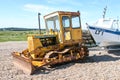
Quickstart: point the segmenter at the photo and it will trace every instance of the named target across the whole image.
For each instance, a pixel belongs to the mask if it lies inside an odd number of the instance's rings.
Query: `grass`
[[[26,41],[27,39],[27,35],[30,34],[38,34],[40,32],[37,30],[33,30],[31,31],[0,31],[0,42],[13,41]]]

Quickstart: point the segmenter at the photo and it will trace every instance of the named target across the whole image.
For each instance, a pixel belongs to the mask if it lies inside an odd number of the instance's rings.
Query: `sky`
[[[44,28],[45,26],[43,16],[54,11],[75,11],[75,12],[79,10],[81,14],[81,21],[83,29],[86,29],[85,23],[91,24],[95,23],[99,18],[102,18],[104,8],[107,6],[107,8],[106,17],[111,18],[112,18],[116,19],[120,17],[120,1],[118,0],[0,0],[0,28],[14,27],[23,28],[38,28],[38,12],[42,13],[41,14],[41,27]]]

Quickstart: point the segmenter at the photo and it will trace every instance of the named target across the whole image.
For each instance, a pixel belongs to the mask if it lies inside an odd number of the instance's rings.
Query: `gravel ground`
[[[0,80],[120,80],[120,52],[116,52],[110,53],[108,54],[107,52],[103,51],[90,51],[90,56],[84,61],[80,61],[68,63],[64,65],[57,66],[49,69],[44,72],[43,72],[40,70],[39,70],[33,75],[27,75],[23,73],[24,72],[20,70],[15,67],[14,66],[12,62],[12,58],[11,53],[14,51],[21,51],[27,48],[27,42],[22,42],[23,41],[19,42],[4,42],[0,43]]]

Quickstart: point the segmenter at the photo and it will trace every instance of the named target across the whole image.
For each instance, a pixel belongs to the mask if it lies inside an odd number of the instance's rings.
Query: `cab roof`
[[[62,11],[56,11],[51,13],[50,13],[44,16],[45,20],[46,19],[59,15],[68,15],[79,16],[80,14],[80,12],[79,11],[75,12]]]

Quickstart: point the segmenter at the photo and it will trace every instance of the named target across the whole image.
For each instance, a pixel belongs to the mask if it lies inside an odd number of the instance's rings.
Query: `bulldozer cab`
[[[82,39],[82,32],[81,28],[80,13],[78,12],[71,12],[57,11],[58,12],[54,12],[49,14],[45,16],[44,17],[46,26],[46,30],[47,34],[54,34],[58,35],[59,42],[61,43],[65,43],[73,41],[78,41]]]
[[[59,44],[70,45],[68,44],[72,45],[72,43],[78,43],[82,42],[82,32],[81,28],[80,13],[78,12],[67,12],[61,11],[58,11],[54,12],[44,16],[45,23],[46,27],[46,34],[44,34],[28,36],[28,47],[29,51],[33,51],[34,50],[38,47],[45,47],[54,45]]]

